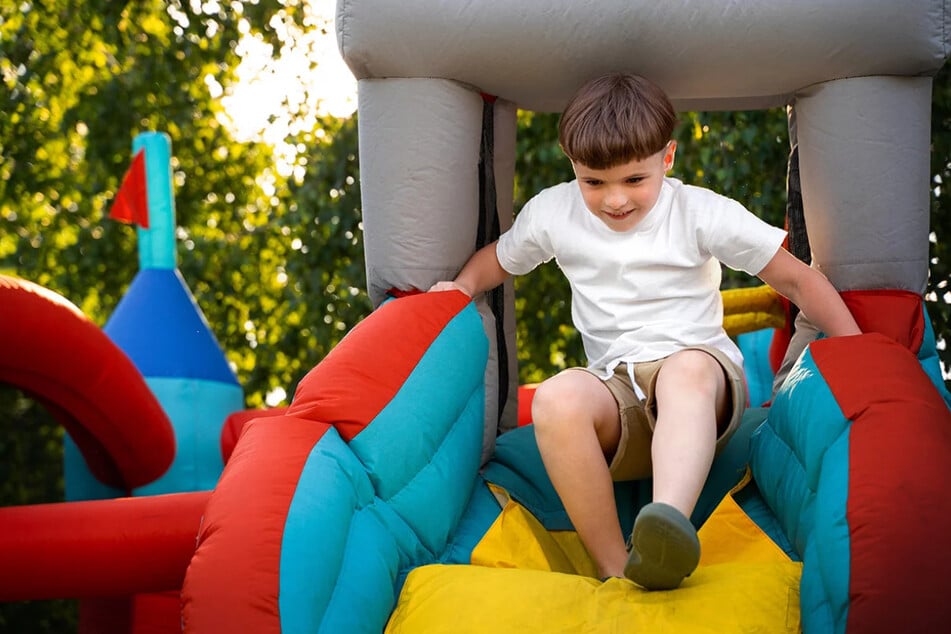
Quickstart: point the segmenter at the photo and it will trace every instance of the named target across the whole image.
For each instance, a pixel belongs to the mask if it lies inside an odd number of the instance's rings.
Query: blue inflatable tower
[[[207,322],[177,267],[175,243],[175,212],[170,165],[171,145],[169,137],[163,133],[150,132],[138,135],[133,142],[133,155],[144,149],[147,190],[149,227],[137,227],[140,269],[103,330],[128,355],[141,372],[171,420],[176,438],[176,454],[173,464],[161,478],[134,491],[135,496],[213,489],[224,467],[220,447],[220,433],[226,416],[244,407],[243,392]],[[69,449],[67,455],[67,497],[73,499],[104,497],[101,493],[81,492],[83,477],[72,467]],[[71,478],[78,483],[70,487]]]

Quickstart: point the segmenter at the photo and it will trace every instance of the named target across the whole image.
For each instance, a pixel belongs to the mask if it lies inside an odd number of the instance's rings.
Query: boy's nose
[[[612,209],[622,209],[627,203],[627,196],[622,192],[614,190],[616,191],[609,191],[605,197],[604,202],[606,206]]]

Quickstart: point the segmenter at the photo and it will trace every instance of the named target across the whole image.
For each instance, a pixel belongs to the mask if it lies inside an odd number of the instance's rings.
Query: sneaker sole
[[[651,503],[642,508],[636,519],[632,533],[630,554],[624,570],[624,576],[648,590],[667,590],[675,588],[696,569],[700,555],[700,546],[696,531],[688,519],[674,507],[661,503]]]

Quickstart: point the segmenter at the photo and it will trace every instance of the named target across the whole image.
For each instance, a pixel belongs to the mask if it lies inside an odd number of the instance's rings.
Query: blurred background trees
[[[172,142],[180,269],[237,374],[249,408],[288,403],[299,380],[371,309],[366,294],[362,243],[356,117],[339,118],[321,111],[313,93],[284,98],[279,113],[267,113],[266,123],[282,125],[277,136],[263,129],[245,137],[236,133],[225,104],[238,80],[236,70],[249,41],[280,59],[302,34],[331,28],[325,15],[316,15],[303,0],[208,1],[0,0],[0,272],[36,282],[66,296],[98,324],[104,325],[138,269],[135,229],[107,219],[109,206],[131,159],[131,139],[147,129],[168,132]],[[681,114],[674,176],[733,196],[775,225],[783,225],[788,138],[783,110]],[[0,505],[62,500],[62,431],[30,397],[0,385]],[[523,383],[537,381],[564,367],[583,362],[580,341],[570,323],[567,287],[552,263],[516,281],[520,376]],[[951,331],[948,286],[951,203],[943,184],[951,181],[951,80],[946,69],[936,77],[933,114],[932,271],[928,307],[942,344]],[[519,120],[515,209],[542,187],[572,177],[556,141],[557,115],[521,112]],[[74,632],[71,602],[0,604],[0,632]],[[732,273],[724,279],[727,286],[758,283]],[[300,73],[315,72],[321,61],[315,58]]]

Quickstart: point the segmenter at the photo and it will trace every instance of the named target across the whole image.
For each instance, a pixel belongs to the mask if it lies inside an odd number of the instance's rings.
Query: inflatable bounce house
[[[302,380],[288,409],[250,418],[223,454],[224,468],[212,491],[145,491],[175,459],[174,425],[122,354],[99,376],[65,367],[57,380],[67,387],[50,399],[97,479],[137,497],[46,505],[41,509],[0,509],[0,599],[136,596],[124,631],[159,631],[136,626],[157,596],[181,597],[168,630],[194,633],[625,632],[941,632],[950,625],[951,411],[923,298],[928,275],[931,80],[951,52],[951,0],[779,0],[751,3],[552,0],[546,3],[338,0],[337,32],[341,53],[358,79],[361,182],[368,284],[376,309]],[[531,390],[517,385],[512,284],[472,301],[458,292],[416,293],[454,275],[472,253],[511,224],[517,111],[558,112],[576,88],[591,77],[618,70],[646,75],[666,89],[680,110],[790,109],[790,186],[801,194],[800,228],[808,233],[808,258],[838,287],[865,334],[827,339],[799,317],[768,407],[753,408],[713,468],[692,520],[700,529],[702,563],[678,590],[650,593],[621,578],[600,582],[546,476],[525,413]],[[617,511],[626,529],[650,495],[648,482],[617,483]],[[0,292],[57,307],[63,320],[80,319],[73,309],[28,283],[4,280]],[[104,411],[86,394],[123,380],[131,409]],[[22,385],[33,370],[0,365],[0,379]],[[75,522],[79,540],[42,527],[49,522]],[[120,424],[132,417],[144,422],[142,433]],[[97,522],[79,521],[90,505],[96,505]],[[757,310],[766,290],[740,309]]]
[[[930,106],[932,78],[949,55],[949,1],[577,2],[339,0],[336,25],[341,53],[358,80],[361,183],[369,293],[379,307],[304,379],[284,416],[249,423],[209,501],[182,594],[185,632],[621,632],[934,632],[951,624],[951,552],[943,546],[951,529],[951,414],[922,297],[928,275]],[[718,460],[693,519],[701,528],[702,566],[675,592],[645,592],[626,580],[599,582],[541,468],[530,425],[517,426],[512,286],[472,302],[455,291],[395,297],[453,277],[474,250],[491,241],[511,224],[517,110],[559,112],[575,89],[591,77],[618,70],[637,72],[661,84],[682,111],[788,107],[812,262],[842,293],[866,334],[829,340],[800,327],[790,347],[791,367],[768,410],[750,410],[745,431]],[[622,525],[645,499],[643,483],[625,483],[616,489]]]

